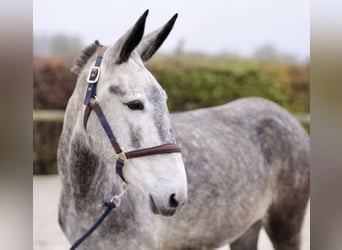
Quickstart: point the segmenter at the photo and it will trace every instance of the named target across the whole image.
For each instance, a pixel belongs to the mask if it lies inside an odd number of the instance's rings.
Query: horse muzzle
[[[178,212],[179,212],[181,208],[185,203],[187,199],[186,195],[178,195],[178,196],[174,193],[172,193],[169,197],[166,202],[158,201],[160,200],[156,199],[151,195],[149,195],[150,207],[153,213],[155,214],[159,214],[163,216],[167,216],[169,217],[174,215]]]

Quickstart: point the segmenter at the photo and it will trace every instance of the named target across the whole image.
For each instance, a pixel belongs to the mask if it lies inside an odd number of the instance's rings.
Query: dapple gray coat
[[[299,250],[301,227],[309,195],[309,137],[296,119],[285,110],[274,103],[260,98],[245,98],[220,106],[170,115],[174,138],[182,149],[182,155],[187,177],[187,202],[176,215],[169,217],[153,214],[149,197],[133,184],[123,198],[120,207],[114,210],[100,227],[78,248],[80,249],[214,249],[229,243],[233,250],[256,249],[259,230],[264,227],[276,250]],[[85,51],[74,71],[80,75],[75,90],[68,104],[58,150],[58,163],[62,184],[59,211],[59,223],[71,244],[97,220],[103,210],[98,204],[118,193],[122,181],[115,173],[114,166],[108,166],[103,157],[94,153],[94,147],[87,138],[88,134],[80,128],[84,108],[82,104],[86,87],[85,76],[94,62],[99,43],[96,43]],[[151,46],[149,50],[134,46],[124,53],[121,64],[129,60],[139,61],[138,54],[144,61],[150,58],[164,40],[172,27],[173,22],[170,28],[156,31],[141,42],[147,46]],[[132,129],[128,129],[133,145],[139,143],[139,139]],[[162,39],[151,39],[161,32],[166,32]],[[140,30],[136,23],[131,34]],[[126,124],[130,128],[135,124]],[[103,128],[98,124],[98,131]],[[169,176],[174,173],[170,169]]]

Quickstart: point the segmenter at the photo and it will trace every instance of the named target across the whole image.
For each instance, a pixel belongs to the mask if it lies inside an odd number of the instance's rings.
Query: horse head
[[[167,95],[153,76],[144,66],[144,62],[151,58],[169,34],[178,15],[173,16],[163,27],[143,37],[146,18],[149,11],[146,11],[138,20],[133,27],[103,53],[103,57],[96,89],[96,101],[101,105],[102,111],[105,115],[109,125],[122,149],[126,152],[170,143],[175,144],[175,138],[172,131],[167,104]],[[129,159],[122,170],[122,174],[127,182],[137,187],[149,197],[152,211],[156,214],[170,216],[176,213],[185,202],[187,198],[187,179],[181,153],[171,153],[169,154],[156,154],[137,158]],[[113,152],[112,146],[99,120],[93,112],[89,117],[86,128],[81,125],[90,147],[93,152],[108,165],[115,165],[118,155]],[[96,60],[96,56],[102,47],[97,41],[85,50],[83,58],[81,57],[72,70],[78,74],[77,86],[81,86],[80,97],[85,97],[87,90],[87,76]],[[95,52],[85,60],[87,50]]]

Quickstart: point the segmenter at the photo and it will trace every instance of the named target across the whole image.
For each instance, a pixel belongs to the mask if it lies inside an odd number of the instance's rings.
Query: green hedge
[[[254,96],[263,97],[273,101],[288,109],[292,112],[309,113],[309,70],[307,66],[291,66],[280,64],[262,64],[255,61],[241,60],[232,60],[213,58],[175,57],[169,58],[161,57],[151,62],[148,67],[161,85],[166,91],[169,97],[168,104],[171,111],[181,111],[218,105],[243,97]]]
[[[53,174],[57,173],[57,164],[56,159],[57,149],[59,138],[62,128],[62,122],[34,122],[33,127],[33,160],[33,174]]]
[[[168,104],[170,111],[181,111],[218,105],[243,97],[252,96],[263,97],[274,101],[293,112],[298,113],[309,113],[309,67],[278,64],[262,64],[254,61],[244,60],[187,56],[167,57],[158,56],[146,65],[168,94]],[[69,69],[71,65],[71,61],[34,60],[34,109],[64,109],[75,84],[75,77],[71,73]],[[56,153],[58,141],[62,126],[61,123],[39,122],[34,124],[34,174],[48,174],[57,172],[56,163]]]

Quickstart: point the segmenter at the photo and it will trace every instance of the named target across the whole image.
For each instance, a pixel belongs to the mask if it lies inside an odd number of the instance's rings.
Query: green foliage
[[[56,163],[57,155],[57,149],[59,138],[62,128],[62,123],[58,122],[45,122],[43,123],[39,122],[34,122],[33,126],[33,171],[34,174],[57,174],[57,161]]]
[[[151,72],[168,94],[168,104],[170,111],[181,111],[223,104],[242,97],[255,96],[267,98],[295,113],[309,113],[309,66],[303,66],[261,63],[257,61],[221,58],[211,58],[200,56],[186,56],[166,57],[156,56],[147,66]],[[70,73],[71,61],[34,60],[34,109],[64,109],[71,94],[76,78]],[[56,173],[56,154],[59,135],[63,126],[59,123],[34,123],[34,174]],[[305,126],[308,131],[311,127]]]
[[[215,58],[191,58],[185,57],[163,58],[159,57],[147,66],[168,94],[169,98],[168,104],[171,111],[181,111],[218,105],[240,98],[251,96],[263,97],[277,103],[293,112],[309,112],[309,84],[308,71],[306,67],[296,66],[288,66],[280,64],[263,64],[253,61],[230,60]]]

